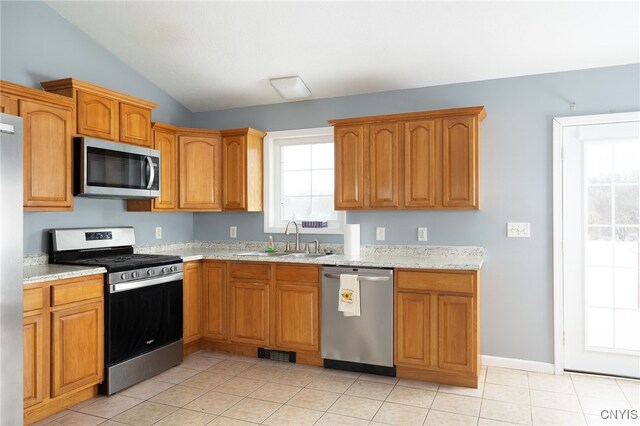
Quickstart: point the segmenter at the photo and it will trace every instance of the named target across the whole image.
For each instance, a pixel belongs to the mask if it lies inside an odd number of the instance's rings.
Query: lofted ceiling
[[[310,89],[314,99],[552,72],[636,63],[640,62],[640,1],[564,2],[431,2],[324,2],[137,1],[115,2],[48,1],[48,5],[119,58],[194,112],[284,102],[269,84],[269,78],[300,75]]]

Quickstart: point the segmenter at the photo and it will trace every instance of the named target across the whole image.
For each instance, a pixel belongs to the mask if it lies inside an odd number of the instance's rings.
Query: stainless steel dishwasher
[[[322,307],[321,352],[325,367],[395,376],[393,357],[393,269],[341,267],[325,266],[322,270]],[[340,274],[358,274],[360,285],[361,316],[346,317],[338,310]]]

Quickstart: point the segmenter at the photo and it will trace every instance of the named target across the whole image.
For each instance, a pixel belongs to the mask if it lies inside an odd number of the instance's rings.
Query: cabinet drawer
[[[304,283],[313,283],[315,284],[319,283],[319,267],[315,266],[302,266],[298,265],[292,266],[284,266],[278,265],[276,268],[276,281],[280,281]]]
[[[52,285],[51,290],[51,305],[56,306],[95,298],[102,297],[103,293],[103,280],[102,275],[93,275],[79,279],[75,279],[65,280],[57,284]]]
[[[27,312],[33,310],[42,309],[44,306],[44,296],[43,289],[40,285],[36,288],[29,288],[23,290],[23,312]]]
[[[246,279],[269,280],[271,275],[270,271],[271,269],[270,265],[266,264],[238,263],[230,263],[229,268],[229,273],[232,278]]]
[[[415,290],[473,294],[475,289],[476,273],[474,272],[457,273],[447,272],[434,272],[406,271],[400,270],[397,274],[397,286],[398,290]]]

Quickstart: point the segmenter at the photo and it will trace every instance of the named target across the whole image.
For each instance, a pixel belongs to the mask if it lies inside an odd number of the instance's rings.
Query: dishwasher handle
[[[379,282],[388,281],[390,277],[386,276],[384,276],[362,275],[358,274],[358,280],[363,281],[375,282]],[[324,276],[325,278],[334,279],[340,279],[340,274],[325,273]]]

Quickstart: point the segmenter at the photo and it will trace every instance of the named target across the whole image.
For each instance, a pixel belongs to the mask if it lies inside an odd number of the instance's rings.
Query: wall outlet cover
[[[507,237],[512,238],[530,238],[530,223],[524,223],[508,222],[507,225]]]
[[[155,238],[157,239],[161,239],[162,237],[162,227],[156,227],[155,230]]]
[[[230,226],[230,238],[236,238],[237,236],[237,227],[235,226]]]
[[[385,239],[385,228],[383,227],[376,227],[376,240],[379,241],[384,241]]]
[[[418,241],[427,241],[427,228],[425,227],[420,227],[419,226],[417,235]]]

